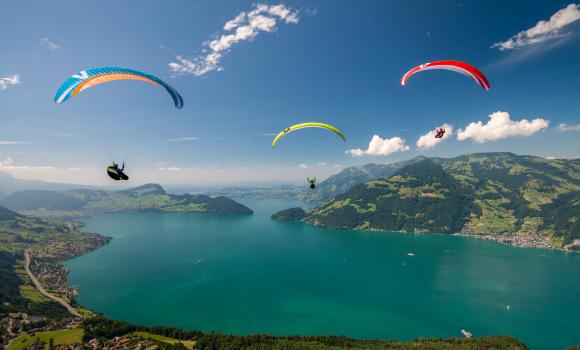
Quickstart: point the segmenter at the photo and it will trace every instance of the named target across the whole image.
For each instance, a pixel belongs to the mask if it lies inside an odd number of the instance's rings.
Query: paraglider
[[[274,139],[272,143],[272,148],[274,148],[280,139],[287,134],[300,129],[305,128],[322,128],[330,131],[336,134],[344,141],[346,141],[346,137],[344,135],[340,130],[333,126],[328,124],[317,122],[305,122],[307,123],[302,123],[294,125],[285,129],[278,134]]]
[[[314,177],[313,179],[307,178],[307,182],[309,183],[311,189],[314,189],[316,186],[316,178]]]
[[[432,70],[439,69],[453,71],[464,75],[471,78],[486,91],[490,90],[490,83],[483,73],[473,66],[463,62],[452,60],[445,60],[441,61],[429,62],[413,68],[404,75],[401,80],[401,85],[405,86],[409,78],[416,73],[428,70]]]
[[[435,133],[435,138],[443,138],[443,137],[445,133],[445,130],[442,126],[441,128],[437,128],[435,131],[436,135]]]
[[[117,67],[104,67],[85,70],[73,75],[64,82],[56,93],[54,103],[61,104],[71,97],[93,86],[112,81],[119,80],[138,80],[154,84],[163,87],[169,93],[173,100],[176,108],[181,109],[183,106],[183,99],[179,93],[174,88],[164,81],[153,75],[130,69]]]
[[[120,168],[114,161],[112,165],[112,166],[107,167],[107,174],[113,179],[117,181],[122,180],[128,180],[129,178],[124,172],[125,166],[124,162]]]

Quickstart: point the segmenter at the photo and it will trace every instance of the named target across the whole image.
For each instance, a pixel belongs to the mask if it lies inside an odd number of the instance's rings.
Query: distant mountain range
[[[28,190],[42,190],[61,191],[79,188],[96,188],[91,186],[84,186],[72,184],[55,183],[33,180],[17,179],[8,173],[0,171],[0,198],[17,191]]]
[[[279,199],[289,199],[318,202],[323,202],[347,191],[356,185],[374,179],[388,177],[398,170],[407,165],[426,159],[426,157],[419,156],[409,160],[388,164],[376,164],[372,163],[361,166],[348,167],[336,174],[319,183],[314,190],[308,188],[306,182],[302,185],[288,185],[255,187],[243,186],[233,187],[213,188],[205,191],[212,195],[226,195],[233,198],[270,199],[274,198]]]
[[[224,214],[253,214],[252,210],[241,204],[225,197],[217,197],[213,198],[205,195],[193,195],[187,194],[179,195],[167,194],[159,184],[147,184],[132,189],[117,191],[111,191],[84,189],[78,189],[63,191],[33,190],[19,191],[12,193],[1,200],[0,204],[12,210],[43,217],[75,217],[93,215],[99,213],[108,212],[154,210],[169,211],[206,212]]]
[[[306,212],[302,220],[313,224],[338,228],[392,230],[423,232],[486,234],[513,233],[534,234],[549,238],[553,246],[560,247],[580,238],[580,160],[552,160],[530,156],[520,156],[509,153],[484,153],[467,155],[449,159],[439,158],[414,159],[388,177],[362,182],[324,204]],[[349,183],[356,175],[350,178],[345,176],[341,183]]]

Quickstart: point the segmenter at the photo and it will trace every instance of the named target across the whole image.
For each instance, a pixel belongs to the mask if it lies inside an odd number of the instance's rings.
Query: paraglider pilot
[[[316,178],[310,179],[311,178],[307,178],[307,182],[310,184],[310,188],[313,189],[316,187]]]
[[[117,163],[113,162],[112,166],[107,167],[107,174],[113,179],[118,181],[119,180],[128,180],[129,178],[124,172],[125,166],[124,162],[120,168]]]
[[[436,133],[435,138],[441,138],[443,137],[445,133],[445,129],[442,127],[436,129]]]

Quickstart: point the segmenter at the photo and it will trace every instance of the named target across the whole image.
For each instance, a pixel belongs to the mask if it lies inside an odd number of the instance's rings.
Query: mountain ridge
[[[10,209],[32,215],[44,217],[73,217],[88,216],[105,212],[134,211],[150,210],[196,212],[204,212],[222,214],[242,214],[249,215],[254,212],[247,207],[231,199],[224,197],[211,197],[204,195],[195,195],[185,194],[179,195],[167,194],[161,185],[151,183],[124,190],[114,191],[83,189],[78,189],[63,191],[42,191],[36,190],[14,192],[3,199],[0,203]]]
[[[336,174],[329,177],[325,180],[319,183],[317,187],[314,191],[308,190],[298,196],[299,199],[309,201],[326,201],[337,195],[345,192],[358,184],[363,182],[380,178],[388,177],[398,170],[407,165],[426,159],[426,156],[418,156],[411,159],[399,162],[384,164],[370,163],[360,166],[348,167]]]
[[[371,180],[357,185],[327,202],[306,212],[303,222],[335,228],[450,233],[496,236],[504,235],[521,237],[534,237],[538,245],[547,244],[554,247],[560,247],[580,240],[580,160],[549,159],[506,152],[465,154],[451,158],[434,158],[408,164],[387,178]]]

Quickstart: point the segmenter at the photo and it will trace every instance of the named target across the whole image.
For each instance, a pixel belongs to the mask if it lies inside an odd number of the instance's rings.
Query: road
[[[64,300],[51,294],[46,291],[42,285],[32,273],[30,270],[30,264],[31,260],[30,253],[30,249],[26,249],[24,253],[25,257],[25,268],[26,272],[39,292],[46,297],[59,303],[69,311],[73,316],[77,317],[82,318],[81,314],[69,304]]]

